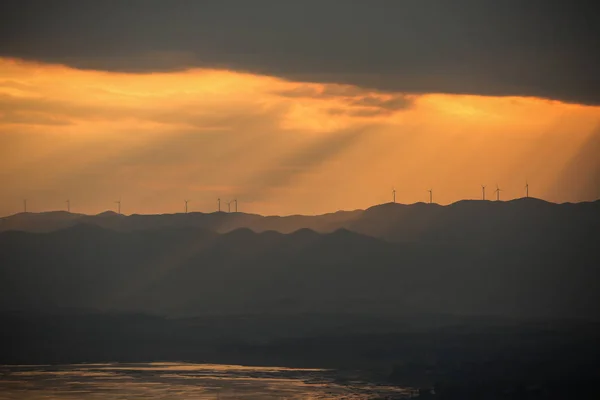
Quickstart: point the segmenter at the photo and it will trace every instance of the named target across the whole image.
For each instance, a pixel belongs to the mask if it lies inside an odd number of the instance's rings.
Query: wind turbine
[[[396,203],[396,192],[395,188],[392,189],[393,199],[393,203]]]
[[[67,212],[71,213],[70,212],[70,200],[68,199],[66,200],[67,208]]]
[[[185,213],[188,213],[188,202],[191,200],[184,200],[185,206]]]
[[[526,194],[526,198],[529,198],[529,188],[527,180],[526,181],[526,186],[525,184]]]
[[[226,203],[228,207],[228,213],[232,212],[231,211],[231,202],[233,201],[228,201],[230,202],[226,202]]]
[[[430,189],[428,190],[429,194],[429,202],[431,205],[432,201],[432,189]]]
[[[499,187],[497,183],[497,189],[495,191],[497,199],[498,202],[500,199],[500,192],[502,191]]]
[[[237,199],[234,199],[233,201],[235,204],[235,213],[239,212],[238,211],[238,203]]]
[[[217,199],[218,205],[218,212],[222,211],[221,210],[221,199],[219,198]]]
[[[482,200],[485,200],[485,190],[486,186],[485,185],[481,185],[482,189]]]
[[[118,214],[121,214],[121,200],[118,200],[114,202],[117,204],[117,210]]]

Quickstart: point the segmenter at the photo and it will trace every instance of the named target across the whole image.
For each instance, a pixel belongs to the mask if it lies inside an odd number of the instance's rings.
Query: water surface
[[[411,390],[365,382],[354,373],[319,369],[299,369],[264,367],[246,367],[230,365],[215,365],[180,363],[112,364],[84,364],[53,366],[0,366],[0,399],[60,400],[65,399],[227,399],[267,400],[272,399],[329,399],[333,400],[344,399],[350,400],[383,398],[392,399],[408,398]]]

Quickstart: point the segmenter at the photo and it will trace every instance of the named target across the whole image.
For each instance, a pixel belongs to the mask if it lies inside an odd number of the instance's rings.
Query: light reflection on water
[[[0,400],[27,399],[35,400],[90,399],[233,399],[256,400],[281,399],[311,399],[352,400],[386,398],[391,399],[408,397],[411,390],[388,386],[375,385],[359,381],[348,375],[341,376],[337,371],[313,369],[301,369],[177,363],[116,364],[87,364],[52,366],[0,366]]]

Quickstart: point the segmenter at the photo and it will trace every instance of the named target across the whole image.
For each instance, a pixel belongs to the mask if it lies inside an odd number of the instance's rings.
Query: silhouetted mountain
[[[387,204],[367,209],[360,217],[347,225],[348,229],[373,236],[395,241],[432,241],[450,243],[462,242],[505,241],[533,240],[538,241],[573,239],[589,240],[590,236],[600,237],[600,201],[589,203],[567,204],[555,204],[532,198],[524,198],[505,202],[470,200],[460,201],[447,206],[419,203],[413,205]]]
[[[466,240],[393,243],[341,228],[327,235],[305,229],[289,234],[273,232],[256,233],[246,228],[220,234],[197,228],[157,228],[124,232],[104,229],[90,223],[48,233],[5,232],[0,234],[0,303],[3,310],[46,310],[77,307],[101,310],[131,311],[173,316],[250,314],[349,313],[400,315],[407,313],[435,313],[532,317],[580,317],[597,319],[600,300],[599,255],[593,235],[586,239],[580,234],[557,242],[558,233],[551,231],[545,243],[542,236],[535,241],[487,240],[474,244]],[[417,205],[431,215],[448,208]],[[559,228],[569,235],[578,230],[565,221]],[[481,203],[477,207],[511,207],[514,205]],[[387,206],[395,212],[405,213],[406,206]],[[556,206],[529,202],[545,210]],[[451,207],[460,214],[467,203]],[[374,208],[366,213],[382,213],[382,209]],[[568,210],[565,215],[578,215]],[[499,217],[494,223],[503,224]]]
[[[76,214],[63,211],[51,211],[53,212],[32,213],[28,212],[20,213],[7,217],[0,218],[0,231],[16,230],[36,232],[47,232],[68,227],[78,223],[81,218],[86,216],[82,214]]]
[[[403,385],[434,388],[440,398],[567,398],[572,390],[583,388],[596,399],[598,324],[573,319],[600,320],[599,202],[556,205],[531,198],[506,202],[462,201],[449,206],[385,204],[362,211],[315,217],[267,217],[231,213],[125,216],[110,212],[91,217],[61,213],[47,215],[29,214],[8,217],[9,224],[47,233],[8,230],[0,234],[0,363],[38,363],[175,361],[385,370],[388,380]],[[309,226],[285,234],[298,224]],[[555,397],[531,397],[543,392]]]
[[[82,223],[95,224],[102,227],[122,231],[129,231],[149,229],[193,227],[224,233],[241,228],[247,228],[256,232],[273,231],[289,233],[306,228],[322,233],[330,233],[342,228],[378,238],[401,242],[415,242],[470,243],[475,245],[485,242],[555,242],[600,239],[600,201],[574,204],[556,204],[533,198],[525,198],[504,202],[472,200],[460,201],[447,206],[419,203],[409,205],[390,203],[372,207],[368,209],[312,216],[265,216],[241,213],[202,213],[123,216],[110,211],[93,216],[63,213],[21,214],[3,218],[0,224],[0,231],[15,230],[46,232]]]

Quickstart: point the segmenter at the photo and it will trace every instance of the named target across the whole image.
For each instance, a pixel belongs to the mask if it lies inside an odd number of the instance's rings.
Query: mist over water
[[[228,365],[208,365],[180,363],[113,364],[84,364],[53,366],[0,366],[0,399],[50,399],[54,400],[71,399],[252,399],[260,400],[271,399],[353,399],[402,398],[410,397],[410,389],[367,383],[352,373],[320,369],[296,369],[268,367],[247,367]]]

